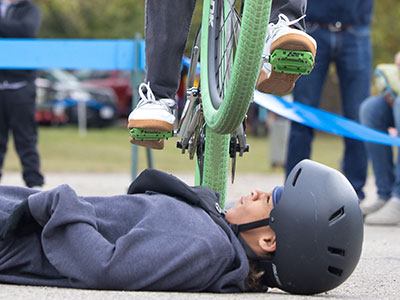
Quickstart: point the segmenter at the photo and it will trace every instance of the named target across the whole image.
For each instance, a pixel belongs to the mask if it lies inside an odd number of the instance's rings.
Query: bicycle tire
[[[210,32],[215,38],[215,30],[210,24],[210,14],[216,18],[225,5],[231,6],[227,0],[205,0],[203,8],[203,14],[201,44],[200,58],[201,64],[200,80],[203,110],[207,126],[205,141],[204,161],[201,180],[202,184],[220,193],[221,208],[225,206],[229,156],[229,133],[233,132],[242,122],[250,104],[261,64],[261,57],[269,18],[271,2],[270,0],[246,0],[244,7],[238,45],[236,49],[228,44],[228,50],[235,53],[234,59],[228,58],[224,63],[229,73],[233,60],[233,68],[229,77],[223,77],[229,80],[228,84],[222,86],[222,94],[217,90],[215,70],[215,66],[221,63],[215,61],[216,48],[226,50],[226,37],[216,41],[221,44],[216,44],[210,36]],[[214,24],[219,24],[214,19]]]
[[[216,133],[207,126],[206,131],[204,158],[202,177],[202,185],[206,186],[220,193],[220,204],[223,209],[225,205],[228,170],[229,158],[228,151],[229,147],[230,135],[228,134],[223,135]]]
[[[200,78],[203,108],[207,125],[216,133],[227,134],[235,130],[243,120],[249,108],[261,64],[262,52],[264,46],[267,27],[270,14],[271,0],[245,0],[237,46],[233,45],[234,37],[226,36],[239,19],[232,8],[235,0],[205,0],[203,7],[201,46],[200,56],[201,66]]]

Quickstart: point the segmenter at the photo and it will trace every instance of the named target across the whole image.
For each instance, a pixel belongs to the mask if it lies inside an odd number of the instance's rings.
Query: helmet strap
[[[260,260],[263,258],[256,254],[246,242],[240,234],[240,232],[246,231],[257,228],[267,226],[269,225],[269,218],[265,218],[267,219],[262,219],[260,220],[239,225],[231,224],[231,227],[234,232],[238,238],[245,251],[247,256],[251,259],[256,260]]]
[[[238,239],[243,247],[248,258],[255,260],[259,260],[261,259],[251,248],[246,242],[240,234],[237,235]]]
[[[268,226],[270,222],[269,223],[269,218],[265,218],[267,219],[263,219],[256,221],[243,224],[237,225],[237,230],[238,234],[240,232],[246,231],[260,227]]]

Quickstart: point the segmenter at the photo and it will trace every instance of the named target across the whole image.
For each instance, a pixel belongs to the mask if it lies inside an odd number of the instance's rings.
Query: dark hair
[[[262,280],[261,280],[265,272],[260,266],[258,261],[253,259],[248,258],[249,268],[249,273],[245,281],[247,287],[249,291],[254,292],[262,292],[266,291],[266,287]],[[274,257],[273,253],[266,253],[263,257],[264,260],[270,260]]]

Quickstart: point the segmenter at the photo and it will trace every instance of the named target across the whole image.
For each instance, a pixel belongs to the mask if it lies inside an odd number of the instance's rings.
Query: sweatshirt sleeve
[[[91,287],[94,275],[102,273],[101,269],[106,267],[112,259],[115,250],[115,246],[107,241],[98,231],[96,221],[94,208],[90,203],[79,197],[76,194],[68,185],[62,185],[55,189],[48,191],[32,195],[28,198],[29,206],[32,215],[43,228],[41,239],[44,252],[52,265],[63,275],[70,278],[72,285]]]
[[[30,6],[22,8],[23,12],[21,12],[22,17],[19,19],[0,19],[0,37],[7,38],[34,38],[38,31],[40,27],[41,21],[41,14],[39,8],[35,6],[31,5]]]
[[[96,223],[96,214],[92,204],[77,196],[69,186],[64,185],[53,190],[36,194],[29,197],[29,206],[33,216],[43,227],[41,239],[44,253],[50,262],[61,274],[69,279],[71,286],[80,288],[137,290],[141,289],[162,290],[200,290],[205,288],[209,285],[221,274],[228,263],[226,258],[216,257],[205,239],[200,238],[192,239],[190,232],[186,236],[170,234],[166,232],[149,232],[152,228],[134,227],[113,242],[108,241],[98,230]]]

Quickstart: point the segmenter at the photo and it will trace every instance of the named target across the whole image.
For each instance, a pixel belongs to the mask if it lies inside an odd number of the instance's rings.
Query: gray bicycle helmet
[[[270,214],[270,218],[237,226],[237,232],[244,231],[269,224],[276,234],[276,250],[271,260],[264,260],[258,257],[259,263],[265,272],[262,279],[264,284],[269,287],[277,287],[285,291],[296,294],[315,294],[330,290],[340,285],[351,275],[359,260],[361,253],[363,238],[363,221],[356,193],[347,179],[339,172],[331,168],[309,160],[303,160],[296,165],[290,173],[287,179],[279,199],[275,199],[276,205]],[[245,243],[242,238],[238,235],[248,255],[254,259],[254,254]]]

